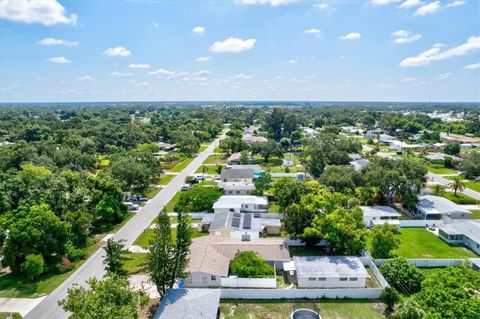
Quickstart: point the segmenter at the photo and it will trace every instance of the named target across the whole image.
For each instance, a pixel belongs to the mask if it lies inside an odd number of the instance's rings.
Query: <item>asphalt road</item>
[[[433,182],[435,182],[444,186],[446,186],[452,182],[452,181],[445,178],[440,175],[431,173],[428,173],[428,179]],[[468,188],[466,188],[461,192],[464,194],[473,198],[477,200],[480,200],[480,193],[475,191]]]
[[[205,151],[197,155],[197,157],[164,188],[132,217],[127,223],[116,232],[113,238],[116,240],[126,240],[126,248],[130,247],[136,239],[151,223],[160,211],[180,189],[183,184],[186,177],[193,174],[208,156],[212,154],[220,139],[225,138],[225,133],[222,136],[210,144]],[[68,278],[31,311],[28,314],[24,319],[57,319],[68,318],[68,314],[62,308],[58,306],[58,301],[66,297],[68,288],[74,284],[85,285],[86,280],[93,277],[100,278],[106,273],[103,264],[104,249],[98,249],[91,257]]]

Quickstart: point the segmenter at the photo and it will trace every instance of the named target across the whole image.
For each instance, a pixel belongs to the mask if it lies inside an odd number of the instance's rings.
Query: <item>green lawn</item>
[[[471,214],[472,213],[469,218],[472,219],[480,219],[480,210],[470,210]]]
[[[399,248],[393,251],[393,255],[405,258],[449,258],[456,259],[478,257],[475,253],[461,246],[450,245],[445,242],[432,233],[423,228],[402,228],[400,234],[396,235],[400,240],[400,244]]]
[[[156,196],[161,190],[161,188],[155,187],[149,187],[145,192],[145,196],[150,199]]]
[[[200,153],[206,150],[209,145],[210,144],[201,144],[201,145],[198,150],[197,152]]]
[[[169,202],[165,206],[165,210],[166,208],[167,212],[174,212],[174,208],[180,197],[181,192],[177,192]]]
[[[211,154],[213,155],[209,155],[204,161],[203,164],[227,164],[227,160],[228,158],[226,155],[222,154]]]
[[[134,245],[137,245],[142,247],[143,248],[148,248],[150,238],[153,234],[154,229],[147,228],[149,229],[144,230],[140,236],[135,240]],[[208,235],[210,233],[206,232],[201,232],[199,231],[195,228],[193,228],[192,238],[194,238]],[[176,234],[176,228],[172,228],[172,238],[175,238]]]
[[[10,314],[11,313],[1,312],[0,313],[0,319],[4,319],[9,318]],[[22,318],[20,314],[18,313],[13,313],[13,319],[20,319]]]
[[[458,170],[451,169],[442,167],[439,168],[433,167],[430,166],[428,169],[429,172],[436,174],[457,174],[458,172]]]
[[[457,204],[464,205],[472,205],[477,204],[480,202],[470,197],[462,193],[458,192],[457,191],[457,195],[454,194],[454,192],[445,192],[443,196],[448,199],[452,201]]]
[[[373,302],[366,300],[314,300],[310,301],[300,300],[222,300],[220,306],[221,318],[230,319],[288,319],[294,309],[303,308],[312,309],[320,313],[323,319],[378,319],[385,318],[382,313],[385,310],[383,304]]]
[[[480,182],[465,182],[465,186],[468,188],[477,192],[480,192]]]
[[[211,174],[213,175],[218,174],[218,167],[222,167],[225,165],[206,165],[204,166],[208,169],[205,172],[205,174]],[[195,173],[199,174],[203,173],[202,170],[202,166],[200,166],[196,171]]]
[[[218,147],[215,147],[213,152],[216,153],[222,153],[223,152],[221,148],[219,147],[221,146],[216,146]]]
[[[128,273],[134,275],[132,274],[142,273],[143,271],[143,267],[145,266],[145,262],[147,257],[147,254],[141,253],[127,253],[126,255],[127,259],[124,262],[124,267],[123,267]]]
[[[176,176],[174,175],[165,175],[160,178],[159,183],[161,185],[166,185]]]
[[[268,212],[271,213],[279,213],[280,209],[279,205],[278,204],[274,202],[270,202],[269,205]]]
[[[173,172],[180,172],[194,159],[192,158],[185,158],[180,162],[175,165],[171,170]]]
[[[90,256],[100,247],[101,243],[96,243],[86,248],[87,255],[86,259],[74,263],[74,268],[67,272],[59,274],[48,274],[44,275],[39,279],[33,282],[22,276],[14,276],[10,274],[0,276],[0,297],[9,298],[36,298],[50,293],[73,273]]]

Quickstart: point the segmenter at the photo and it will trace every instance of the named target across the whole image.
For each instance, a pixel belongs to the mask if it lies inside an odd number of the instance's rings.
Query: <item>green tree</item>
[[[158,215],[153,234],[149,244],[149,251],[146,264],[150,279],[156,286],[160,296],[163,296],[168,289],[172,288],[176,281],[187,276],[185,270],[188,263],[188,256],[192,233],[190,222],[188,216],[181,214],[178,215],[177,233],[176,238],[172,238],[171,226],[168,214],[164,208]]]
[[[274,141],[272,140],[267,141],[269,142],[263,143],[259,143],[259,142],[252,144],[251,149],[252,156],[253,155],[259,154],[263,157],[265,162],[268,162],[269,158],[272,157],[277,157],[281,158],[283,157],[284,151],[282,147]]]
[[[470,153],[470,155],[459,164],[459,169],[462,170],[467,178],[474,178],[478,176],[480,176],[480,152],[476,151]]]
[[[311,226],[315,214],[314,210],[299,204],[294,203],[289,205],[283,209],[282,228],[292,238],[298,239],[303,237],[304,232],[307,227]],[[314,240],[310,242],[312,244],[317,241]]]
[[[180,193],[179,199],[177,203],[175,204],[174,209],[177,212],[194,212],[213,211],[213,205],[218,199],[221,195],[221,191],[216,187],[206,187],[199,185],[195,185],[190,189],[186,191]]]
[[[394,306],[400,299],[400,297],[398,293],[395,289],[390,287],[386,287],[382,292],[379,299],[387,305],[387,309],[392,310],[393,310]]]
[[[124,244],[125,240],[115,241],[110,237],[104,247],[106,255],[104,256],[103,263],[106,267],[105,268],[108,273],[114,274],[120,276],[126,276],[127,272],[123,268],[124,261],[127,259],[126,256],[127,251]]]
[[[132,187],[136,190],[140,191],[144,190],[149,186],[150,180],[150,172],[146,164],[142,163],[135,159],[130,157],[121,157],[116,159],[111,163],[110,170],[113,177],[119,180],[123,183],[123,189],[126,190],[130,189]]]
[[[233,274],[234,274],[241,278],[256,278],[273,277],[274,273],[273,267],[265,262],[256,252],[252,251],[244,251],[242,252],[238,251],[233,259],[230,264],[230,268]]]
[[[457,191],[462,191],[465,189],[465,185],[463,182],[463,178],[460,176],[454,176],[451,183],[447,186],[450,188],[454,190],[455,197],[456,195],[457,197]]]
[[[23,273],[27,275],[28,279],[33,281],[33,280],[37,279],[40,275],[44,273],[46,269],[45,263],[43,258],[42,255],[36,255],[32,254],[26,256],[25,262],[21,265],[21,269]]]
[[[59,301],[59,305],[65,310],[71,312],[69,319],[115,319],[119,318],[126,319],[137,319],[139,311],[148,303],[149,297],[145,292],[132,290],[128,281],[124,278],[116,276],[107,276],[105,279],[99,280],[92,278],[87,281],[88,287],[82,287],[75,284],[68,291],[66,299]]]
[[[443,196],[445,193],[445,187],[443,185],[439,184],[436,184],[432,186],[432,194],[436,196]]]
[[[325,185],[331,189],[331,190],[340,192],[345,191],[353,191],[356,186],[360,185],[361,181],[361,176],[359,172],[356,172],[354,168],[350,166],[340,165],[331,165],[326,168],[324,172],[320,175],[319,180],[320,183]]]
[[[274,195],[281,209],[284,209],[288,206],[293,203],[299,203],[302,196],[308,193],[309,189],[306,183],[302,181],[285,178],[280,178],[275,184]]]
[[[272,181],[272,180],[271,176],[269,172],[266,172],[262,174],[255,180],[255,195],[259,196],[263,196],[265,191],[265,190],[269,188]]]
[[[388,224],[384,224],[382,225],[378,225],[373,228],[370,235],[371,239],[370,243],[372,252],[376,258],[384,259],[390,257],[391,251],[399,247],[400,243],[399,239],[395,237],[395,234],[398,233],[396,226]]]
[[[444,148],[444,153],[447,154],[454,156],[454,155],[458,155],[460,152],[460,144],[456,143],[447,143]]]
[[[396,257],[398,258],[389,259],[384,262],[379,268],[382,274],[389,283],[391,285],[397,289],[408,295],[413,294],[419,292],[422,288],[422,282],[425,278],[421,271],[417,267],[410,263],[406,260],[402,258]]]
[[[284,108],[276,107],[278,108],[274,108],[272,112],[267,114],[265,117],[265,123],[269,132],[274,139],[275,141],[279,141],[282,136],[282,128],[284,124],[285,118],[285,112]]]

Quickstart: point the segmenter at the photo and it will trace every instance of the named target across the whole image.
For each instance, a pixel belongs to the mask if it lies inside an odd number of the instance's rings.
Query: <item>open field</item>
[[[478,257],[475,253],[461,246],[450,245],[445,242],[432,233],[423,228],[402,228],[401,233],[397,235],[401,242],[399,248],[393,251],[393,255],[405,258],[454,258],[452,259],[461,258],[473,258]]]
[[[220,307],[220,318],[229,319],[288,319],[294,309],[303,308],[312,309],[319,312],[323,319],[378,319],[385,318],[383,315],[384,308],[383,304],[364,300],[313,300],[311,301],[299,300],[222,300]]]

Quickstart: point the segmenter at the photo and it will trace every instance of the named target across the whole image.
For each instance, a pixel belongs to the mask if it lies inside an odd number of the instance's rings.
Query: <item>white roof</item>
[[[400,220],[396,219],[384,219],[382,220],[371,220],[371,224],[373,224],[373,226],[386,224],[390,224],[396,226],[400,225]]]
[[[297,272],[297,276],[302,277],[365,277],[363,278],[369,277],[369,275],[359,258],[354,256],[311,256],[303,257],[295,256],[294,259],[295,267]]]
[[[255,185],[252,183],[245,183],[227,182],[223,182],[219,183],[219,188],[226,190],[246,190],[248,191],[253,190],[255,189]]]
[[[430,160],[443,160],[447,157],[449,157],[453,159],[454,160],[461,160],[461,158],[457,157],[442,153],[431,153],[427,155],[424,157]]]
[[[400,217],[401,215],[396,210],[389,206],[360,206],[361,209],[364,217]]]
[[[422,196],[418,196],[419,200],[418,208],[425,214],[441,214],[459,213],[470,214],[472,213],[461,206],[456,204],[453,202],[445,198],[431,195],[426,195]]]
[[[461,234],[469,237],[473,241],[480,244],[480,220],[452,220],[452,223],[446,224],[439,226],[439,230],[441,230],[448,234],[457,235]]]
[[[248,195],[239,195],[241,196],[233,195],[223,195],[214,203],[213,207],[214,209],[219,208],[241,208],[242,204],[257,205],[268,205],[268,201],[267,197],[254,196]]]

